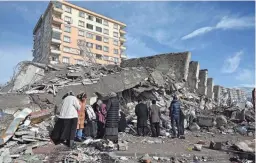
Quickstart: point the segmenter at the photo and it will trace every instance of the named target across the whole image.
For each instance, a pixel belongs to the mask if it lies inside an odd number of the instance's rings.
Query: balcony
[[[127,59],[127,55],[125,53],[121,53],[121,58],[126,59]]]
[[[54,54],[59,54],[57,55],[61,54],[61,51],[58,49],[51,49],[51,53]]]
[[[53,12],[56,13],[62,14],[63,12],[63,10],[61,8],[53,7]]]
[[[52,43],[61,44],[61,39],[59,38],[52,38]]]
[[[61,28],[56,26],[52,26],[52,31],[59,33],[63,33],[62,32]]]
[[[52,18],[53,23],[60,24],[64,23],[63,22],[63,19],[62,21],[61,17],[56,16],[52,16],[53,20]]]
[[[126,50],[126,47],[123,45],[121,45],[121,49],[124,50]]]
[[[126,39],[124,37],[120,37],[120,41],[122,42],[126,42]]]
[[[122,34],[126,34],[126,32],[124,30],[120,29],[120,33]]]

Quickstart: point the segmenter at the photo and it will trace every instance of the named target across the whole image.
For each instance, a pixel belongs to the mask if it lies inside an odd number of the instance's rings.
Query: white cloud
[[[186,35],[181,38],[182,40],[186,40],[197,36],[202,35],[214,30],[220,29],[224,30],[229,29],[238,29],[253,28],[254,26],[255,20],[254,22],[254,17],[250,17],[249,16],[245,17],[223,17],[216,25],[211,27],[212,26],[204,27],[200,28]]]
[[[250,84],[254,83],[254,72],[252,70],[248,69],[242,69],[240,70],[239,70],[235,77],[237,81],[238,80],[241,81],[245,83],[252,83]]]
[[[238,51],[240,52],[237,52],[232,56],[228,58],[224,61],[224,64],[222,68],[222,73],[232,73],[236,71],[239,66],[241,60],[242,54],[243,56],[243,51]]]

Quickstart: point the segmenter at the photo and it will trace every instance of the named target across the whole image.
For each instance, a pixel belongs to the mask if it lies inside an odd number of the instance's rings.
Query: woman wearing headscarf
[[[81,106],[79,111],[78,114],[78,121],[77,126],[76,137],[76,141],[81,142],[83,137],[84,122],[85,120],[85,112],[86,100],[87,96],[86,93],[81,93],[83,94],[79,94],[77,97],[79,100],[80,106]]]
[[[79,100],[74,96],[72,92],[69,92],[66,97],[63,98],[62,106],[61,107],[59,113],[58,119],[50,136],[52,140],[55,144],[63,143],[62,142],[66,141],[67,145],[72,148],[75,148],[74,140],[75,136],[78,118],[78,111],[80,108]]]
[[[97,125],[98,127],[97,138],[103,138],[105,129],[106,115],[107,111],[106,113],[106,105],[100,100],[98,100],[96,104],[95,111],[97,118]]]
[[[112,91],[109,95],[109,99],[107,105],[107,114],[106,118],[105,133],[105,139],[108,139],[116,143],[118,142],[118,130],[119,112],[119,101],[117,97],[117,94],[113,92]]]

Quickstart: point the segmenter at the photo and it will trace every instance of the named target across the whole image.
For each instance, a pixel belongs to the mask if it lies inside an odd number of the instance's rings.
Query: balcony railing
[[[121,53],[121,58],[127,58],[127,55],[125,53]]]
[[[55,32],[62,33],[62,31],[60,27],[56,26],[52,26],[52,30]]]
[[[63,13],[63,12],[62,8],[53,7],[53,11],[57,13]]]
[[[126,47],[123,45],[121,45],[121,49],[124,50],[126,50]]]
[[[126,40],[124,37],[120,37],[120,41],[123,42],[127,41]]]
[[[62,21],[61,17],[54,15],[53,17],[52,15],[53,21],[53,22],[57,23],[61,23],[59,24],[63,23],[63,19]]]
[[[126,32],[124,30],[120,29],[120,33],[122,34],[126,34]]]

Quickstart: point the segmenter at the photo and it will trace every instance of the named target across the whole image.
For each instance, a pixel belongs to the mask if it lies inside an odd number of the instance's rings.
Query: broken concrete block
[[[227,124],[227,120],[225,116],[223,115],[219,115],[218,117],[217,115],[216,122],[216,126],[219,127],[223,126]]]
[[[140,160],[144,163],[151,163],[152,159],[151,158],[148,154],[145,154]]]
[[[197,151],[201,151],[202,149],[202,144],[194,144],[194,146],[193,150]]]
[[[118,150],[120,151],[124,151],[128,150],[128,142],[124,141],[120,141],[122,142],[118,142]]]
[[[32,124],[36,124],[41,122],[45,119],[49,117],[50,117],[51,113],[51,111],[49,110],[45,109],[40,111],[34,112],[33,111],[30,115],[30,119]]]
[[[212,149],[217,150],[221,150],[222,148],[222,143],[220,142],[215,142],[211,141],[210,144],[209,148]]]
[[[200,129],[200,128],[197,123],[193,122],[189,127],[189,128],[192,132],[195,131],[199,131]]]
[[[214,125],[214,118],[209,116],[198,116],[197,119],[197,124],[201,127],[213,127]]]

